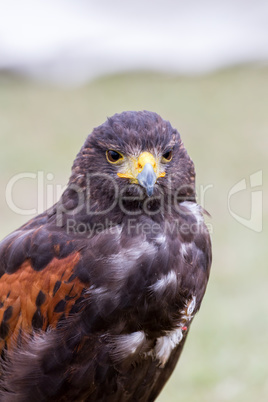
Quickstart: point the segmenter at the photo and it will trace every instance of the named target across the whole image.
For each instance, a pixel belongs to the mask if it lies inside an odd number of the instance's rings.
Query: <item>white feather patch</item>
[[[161,293],[167,288],[171,286],[176,286],[177,284],[177,275],[174,271],[170,271],[167,275],[163,276],[161,279],[157,280],[154,284],[149,287],[150,290],[157,293]]]
[[[148,255],[153,255],[156,251],[156,247],[152,244],[146,242],[138,242],[128,249],[124,248],[120,250],[118,254],[112,254],[106,261],[109,267],[109,272],[107,273],[114,282],[118,282],[123,281],[128,278],[129,274],[131,270],[136,268],[136,262],[139,258],[145,254]]]
[[[188,201],[185,201],[181,203],[181,206],[185,207],[190,213],[194,215],[196,219],[198,224],[200,224],[204,222],[203,213],[202,215],[202,210],[201,206],[196,203]]]
[[[128,334],[113,336],[111,339],[112,350],[111,354],[115,361],[119,362],[125,358],[129,357],[129,355],[132,355],[138,351],[143,345],[146,341],[146,337],[144,331],[139,331]]]
[[[173,349],[179,344],[183,337],[182,329],[183,328],[179,327],[178,328],[172,331],[168,332],[166,336],[161,337],[157,339],[157,342],[154,351],[156,357],[160,362],[160,367],[164,367],[167,361],[168,360]]]
[[[166,242],[166,236],[163,234],[161,234],[157,236],[155,240],[156,244],[161,245]]]
[[[181,247],[180,251],[183,258],[186,258],[188,251],[189,244],[183,243],[181,243]]]
[[[150,356],[154,359],[159,360],[159,365],[162,369],[168,360],[172,352],[179,344],[183,338],[183,331],[184,327],[189,325],[193,317],[193,315],[196,305],[196,298],[194,295],[187,303],[185,307],[181,312],[182,316],[181,321],[175,329],[171,331],[166,332],[166,335],[158,338],[157,339],[155,347],[151,351],[146,353],[146,356]]]
[[[195,308],[196,304],[196,298],[194,295],[193,297],[189,304],[188,305],[187,310],[187,314],[188,316],[192,315],[193,312]]]

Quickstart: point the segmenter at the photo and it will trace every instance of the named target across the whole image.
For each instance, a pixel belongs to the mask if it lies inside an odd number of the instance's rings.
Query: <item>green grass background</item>
[[[152,74],[129,74],[102,78],[78,88],[65,89],[45,84],[27,81],[8,75],[0,75],[0,234],[2,238],[31,217],[18,215],[10,209],[6,202],[5,193],[8,182],[16,173],[44,171],[44,206],[47,206],[46,198],[56,186],[67,182],[73,159],[93,127],[101,124],[107,117],[124,110],[151,110],[157,112],[179,130],[189,153],[196,165],[197,177],[197,191],[200,200],[203,187],[211,185],[205,194],[204,207],[211,213],[211,218],[207,220],[212,233],[213,247],[213,263],[210,281],[202,307],[193,324],[180,362],[158,401],[217,402],[231,401],[240,402],[263,402],[268,400],[268,300],[267,242],[264,235],[267,225],[267,204],[264,184],[267,178],[268,120],[268,68],[246,66],[218,72],[211,75],[187,78]],[[229,214],[227,200],[229,191],[234,184],[245,178],[249,184],[249,176],[260,169],[263,173],[263,211],[263,232],[257,233],[241,225]],[[13,198],[18,207],[27,209],[35,208],[37,200],[37,182],[31,178],[18,181],[14,187]],[[233,211],[249,219],[250,213],[250,190],[234,195],[231,204]],[[53,174],[53,180],[46,176],[49,172]]]

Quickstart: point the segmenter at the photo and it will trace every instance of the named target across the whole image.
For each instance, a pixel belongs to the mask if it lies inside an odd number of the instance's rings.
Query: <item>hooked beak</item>
[[[151,196],[152,195],[154,190],[154,186],[156,182],[157,178],[156,174],[151,163],[146,163],[142,171],[137,175],[137,179],[139,184],[146,189],[146,192],[148,196]]]
[[[141,153],[138,159],[132,159],[131,166],[129,170],[122,171],[117,173],[118,177],[130,179],[131,183],[136,183],[140,185],[145,189],[148,196],[152,196],[154,190],[154,186],[158,178],[165,176],[165,172],[160,170],[157,162],[154,156],[150,153],[145,151],[146,152]]]

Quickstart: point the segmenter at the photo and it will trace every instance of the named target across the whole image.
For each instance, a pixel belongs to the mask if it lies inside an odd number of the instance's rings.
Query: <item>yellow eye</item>
[[[107,160],[111,163],[116,164],[122,161],[123,161],[123,154],[122,156],[119,152],[112,150],[108,150],[107,152],[106,150],[106,154]]]
[[[165,163],[170,162],[172,159],[172,150],[169,150],[165,152],[162,156],[162,162]]]

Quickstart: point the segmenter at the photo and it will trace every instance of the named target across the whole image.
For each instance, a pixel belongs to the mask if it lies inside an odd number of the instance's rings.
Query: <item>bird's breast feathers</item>
[[[171,352],[179,343],[188,329],[192,319],[199,307],[203,296],[204,288],[198,285],[206,282],[208,274],[203,244],[207,241],[200,207],[193,203],[185,202],[182,206],[185,210],[179,221],[155,223],[150,217],[139,219],[127,219],[119,225],[108,229],[88,239],[76,237],[72,240],[59,237],[56,233],[48,235],[47,229],[28,230],[16,232],[4,242],[2,248],[1,263],[6,272],[0,280],[1,297],[0,320],[1,347],[8,347],[21,337],[23,332],[28,333],[41,329],[45,330],[49,327],[55,327],[62,320],[80,310],[91,318],[91,331],[101,330],[105,333],[117,334],[112,341],[113,346],[117,343],[114,354],[118,358],[138,354],[145,357],[150,356],[158,360],[163,367]],[[197,234],[192,234],[191,242],[182,240],[186,232],[188,234],[194,218]],[[46,265],[42,266],[42,261],[38,260],[42,250],[46,250]],[[121,318],[124,309],[127,313],[126,318]],[[37,239],[43,239],[43,242],[37,244]]]

